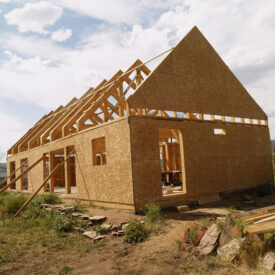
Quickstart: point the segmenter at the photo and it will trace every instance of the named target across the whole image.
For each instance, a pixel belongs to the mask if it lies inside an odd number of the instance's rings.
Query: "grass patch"
[[[81,213],[85,213],[85,209],[84,206],[79,203],[78,203],[74,204],[73,208],[74,206],[74,211]]]
[[[73,268],[69,266],[63,266],[63,267],[59,269],[58,274],[59,275],[64,275],[68,274],[72,272]]]
[[[251,268],[255,268],[257,265],[259,257],[263,256],[265,252],[265,247],[264,242],[261,241],[258,236],[254,235],[251,235],[247,236],[243,243],[241,245],[239,252],[239,257],[241,262],[246,264],[247,266]]]
[[[145,225],[141,223],[141,221],[135,219],[131,221],[130,222],[127,227],[126,226],[125,233],[124,242],[131,243],[139,243],[147,239],[149,233],[145,227]]]
[[[2,213],[6,213],[10,215],[14,215],[21,207],[25,202],[26,202],[27,198],[25,195],[18,193],[8,192],[4,192],[4,193],[0,195],[0,202]]]
[[[156,204],[152,203],[148,203],[150,204],[146,204],[145,214],[146,216],[146,221],[150,223],[158,222],[163,220],[163,217],[160,206]]]

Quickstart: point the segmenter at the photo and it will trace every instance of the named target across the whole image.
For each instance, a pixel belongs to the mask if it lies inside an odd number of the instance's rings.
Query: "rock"
[[[85,232],[86,231],[82,228],[78,227],[73,227],[74,230],[81,232]]]
[[[220,246],[222,246],[226,244],[230,241],[236,238],[238,238],[240,237],[240,233],[236,226],[234,224],[232,219],[230,215],[228,215],[230,214],[226,215],[224,224],[221,233],[219,241]]]
[[[130,223],[126,223],[122,225],[122,230],[124,231],[127,227],[129,224]]]
[[[119,237],[124,235],[124,231],[122,230],[118,230],[120,231],[112,232],[111,235],[115,237]]]
[[[111,230],[112,226],[112,224],[109,224],[105,223],[101,225],[102,228],[108,231]]]
[[[76,217],[80,217],[82,214],[78,212],[74,212],[73,214],[72,212],[72,216],[78,218]]]
[[[217,249],[217,254],[221,256],[225,261],[229,261],[231,262],[237,257],[240,247],[242,243],[245,239],[243,238],[235,238],[226,244],[222,246]]]
[[[104,221],[105,219],[106,221],[106,216],[92,216],[94,217],[89,217],[90,221],[94,223],[99,223]]]
[[[263,268],[270,270],[275,270],[275,253],[273,252],[268,252],[268,254],[267,252],[262,260],[261,264]]]
[[[117,225],[112,225],[111,229],[109,230],[113,231],[117,231],[121,229],[121,225],[119,224],[115,224]]]
[[[52,209],[53,207],[53,205],[49,204],[42,204],[39,206],[43,209]]]
[[[95,241],[101,240],[106,238],[108,236],[106,235],[99,235],[94,238],[92,239]]]
[[[197,248],[201,255],[208,255],[214,251],[218,245],[219,235],[220,237],[220,232],[216,224],[213,224],[206,232],[203,236]]]
[[[94,239],[96,236],[97,238],[97,235],[95,231],[87,231],[83,233],[84,236],[89,238]]]
[[[180,205],[182,206],[177,206],[177,211],[179,212],[183,212],[191,210],[189,209],[191,208],[187,205]]]
[[[89,220],[90,218],[90,216],[86,214],[81,214],[81,216],[79,216],[79,218],[85,221],[85,220]]]
[[[71,207],[65,207],[61,210],[67,213],[71,213],[74,212],[74,207],[70,206]]]

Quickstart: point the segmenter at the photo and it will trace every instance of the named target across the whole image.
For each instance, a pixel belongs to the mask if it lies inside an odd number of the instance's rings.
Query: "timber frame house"
[[[150,72],[147,66],[138,59],[124,72],[120,70],[109,80],[104,80],[94,88],[90,88],[80,99],[74,98],[65,106],[61,106],[43,117],[20,139],[8,151],[8,159],[7,173],[9,178],[7,188],[33,194],[45,179],[40,192],[58,192],[63,199],[76,199],[92,201],[95,205],[139,211],[149,202],[155,202],[164,207],[212,196],[217,196],[221,192],[254,187],[260,184],[273,182],[272,159],[267,116],[248,93],[195,26],[169,53],[154,71]]]

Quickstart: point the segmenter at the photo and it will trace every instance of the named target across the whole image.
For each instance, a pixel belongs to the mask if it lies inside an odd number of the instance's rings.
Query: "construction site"
[[[9,274],[179,274],[266,274],[275,270],[275,211],[274,178],[275,164],[272,159],[268,117],[224,62],[197,27],[193,27],[177,45],[144,63],[138,59],[125,71],[120,70],[109,79],[104,79],[96,86],[87,90],[80,98],[75,98],[45,115],[16,142],[7,152],[7,177],[0,182],[0,211],[2,218],[0,225],[0,274]],[[165,56],[153,71],[149,69],[148,63],[161,56]]]

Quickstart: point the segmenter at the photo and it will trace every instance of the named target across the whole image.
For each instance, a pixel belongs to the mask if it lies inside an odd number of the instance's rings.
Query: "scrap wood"
[[[263,223],[264,222],[271,221],[275,220],[275,215],[272,215],[272,216],[259,220],[254,223],[255,224]]]
[[[275,221],[268,221],[270,222],[266,222],[259,224],[255,224],[246,226],[244,229],[244,234],[255,234],[268,233],[275,232]]]
[[[246,219],[256,217],[260,215],[262,215],[270,213],[274,213],[275,211],[275,205],[270,206],[256,209],[249,211],[241,213],[237,215],[237,218],[244,219]]]
[[[258,215],[256,216],[243,219],[243,221],[245,221],[247,223],[251,223],[262,219],[265,218],[275,215],[275,211],[267,214],[262,215]]]

